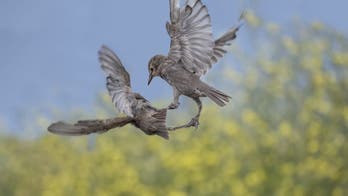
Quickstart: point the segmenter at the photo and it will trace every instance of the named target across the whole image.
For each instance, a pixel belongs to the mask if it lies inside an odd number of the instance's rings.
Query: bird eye
[[[150,68],[150,70],[152,73],[154,69],[152,68]]]

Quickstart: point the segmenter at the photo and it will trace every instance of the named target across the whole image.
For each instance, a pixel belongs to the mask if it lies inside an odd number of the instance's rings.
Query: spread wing
[[[237,33],[242,25],[243,25],[242,21],[243,21],[245,13],[247,12],[243,11],[238,20],[238,24],[222,35],[220,38],[216,39],[214,43],[213,54],[211,58],[211,62],[212,64],[217,63],[218,60],[223,57],[226,52],[225,47],[231,45],[231,42],[237,37]]]
[[[131,90],[130,76],[123,66],[120,60],[114,52],[106,46],[102,46],[98,53],[99,55],[99,59],[101,66],[102,70],[105,72],[106,76],[107,84],[107,88],[111,97],[113,103],[119,111],[124,113],[128,116],[133,117],[132,106],[137,103],[134,97],[134,93]]]
[[[171,22],[166,25],[168,33],[171,38],[171,43],[168,57],[177,63],[180,59],[182,61],[185,68],[189,71],[198,75],[203,75],[211,66],[214,44],[212,35],[211,22],[206,6],[199,0],[187,0],[183,7],[180,8],[179,4],[180,0],[170,0],[170,18]]]
[[[122,127],[129,123],[133,122],[133,118],[129,117],[121,117],[117,118],[101,120],[81,120],[74,124],[70,124],[65,122],[60,121],[52,124],[48,127],[48,131],[55,134],[61,135],[78,136],[83,135],[87,135],[93,133],[103,133],[108,131],[111,129],[118,127]]]
[[[222,58],[227,51],[226,51],[225,47],[231,45],[231,41],[235,39],[237,36],[237,34],[236,34],[239,29],[241,25],[239,25],[231,29],[224,34],[219,38],[214,41],[215,45],[213,49],[213,54],[211,58],[211,62],[212,64],[217,63],[220,58]]]

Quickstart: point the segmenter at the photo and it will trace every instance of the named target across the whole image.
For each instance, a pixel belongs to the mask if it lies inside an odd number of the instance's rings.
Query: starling
[[[154,77],[159,76],[173,87],[174,100],[167,108],[174,109],[179,106],[179,95],[185,95],[193,99],[198,106],[198,114],[190,121],[197,127],[199,123],[199,119],[202,108],[200,97],[208,97],[213,101],[220,106],[224,106],[228,102],[231,97],[207,84],[200,80],[200,77],[206,73],[208,69],[222,57],[226,53],[225,46],[230,45],[232,40],[236,39],[236,32],[240,29],[240,24],[228,31],[219,38],[214,41],[212,35],[211,22],[207,7],[199,0],[188,0],[181,8],[179,4],[180,0],[170,0],[170,22],[167,22],[166,27],[168,33],[171,39],[170,50],[168,56],[160,55],[156,55],[150,59],[148,66],[149,75],[148,86]],[[239,19],[242,19],[243,13]]]
[[[76,136],[81,135],[85,135],[93,133],[103,133],[111,129],[118,127],[122,127],[128,124],[131,124],[138,128],[148,135],[157,135],[165,139],[169,139],[168,131],[173,131],[182,128],[192,126],[188,124],[181,126],[170,128],[166,127],[166,119],[167,109],[157,109],[150,104],[151,103],[138,93],[132,92],[131,87],[130,76],[115,53],[106,46],[102,46],[98,53],[101,66],[106,75],[107,87],[113,103],[119,111],[127,115],[126,117],[119,117],[101,120],[81,120],[74,124],[71,124],[60,121],[52,124],[48,127],[48,131],[56,134]]]

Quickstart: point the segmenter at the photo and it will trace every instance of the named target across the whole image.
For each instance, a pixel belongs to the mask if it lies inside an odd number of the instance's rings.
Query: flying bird
[[[48,131],[60,135],[69,135],[74,136],[85,135],[93,133],[103,133],[117,127],[122,127],[128,124],[131,124],[138,128],[148,135],[157,135],[165,139],[169,139],[168,131],[173,131],[181,128],[193,126],[188,124],[181,126],[170,128],[166,127],[166,119],[167,109],[157,109],[151,105],[151,103],[138,93],[132,91],[130,77],[128,73],[117,56],[112,50],[105,46],[102,46],[98,53],[101,66],[106,75],[106,86],[114,104],[118,110],[126,115],[126,117],[119,117],[101,120],[81,120],[74,124],[71,124],[60,121],[52,124],[48,127]]]
[[[171,40],[169,55],[156,55],[149,60],[148,67],[149,75],[148,86],[154,77],[159,76],[173,87],[173,101],[167,108],[174,109],[179,106],[179,96],[184,95],[190,97],[195,101],[198,107],[198,112],[191,122],[197,127],[199,124],[199,119],[202,108],[200,97],[207,97],[220,106],[224,106],[232,97],[220,91],[200,80],[200,77],[206,73],[208,69],[222,57],[226,53],[225,46],[230,45],[232,40],[236,39],[236,34],[240,27],[240,24],[228,31],[219,38],[214,41],[212,34],[211,21],[210,16],[206,7],[200,0],[186,0],[186,3],[180,8],[180,0],[170,0],[170,22],[166,22],[166,28]],[[239,21],[243,18],[242,14]]]

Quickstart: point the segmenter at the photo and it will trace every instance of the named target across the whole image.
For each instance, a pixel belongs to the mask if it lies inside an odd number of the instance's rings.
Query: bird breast
[[[191,88],[197,86],[197,83],[199,83],[199,77],[188,71],[181,66],[179,65],[173,65],[163,70],[163,71],[161,74],[161,78],[162,78],[168,82],[171,86],[175,86],[180,92],[180,89],[185,90],[188,86],[190,90]]]

